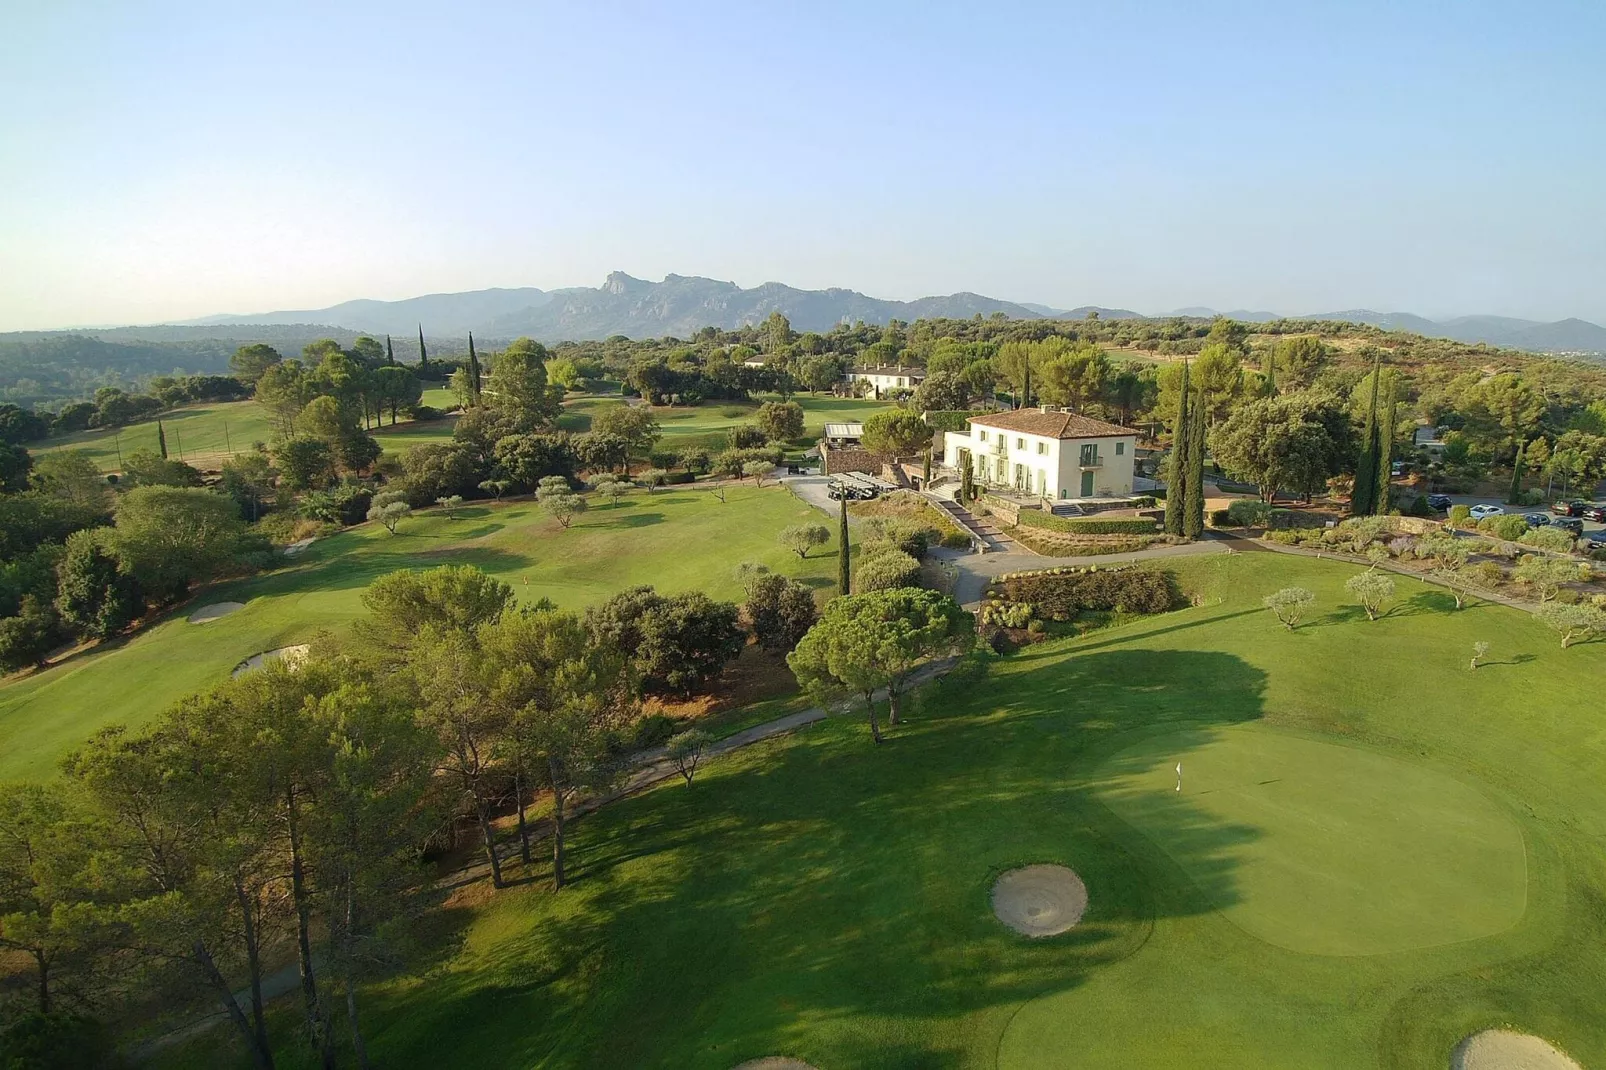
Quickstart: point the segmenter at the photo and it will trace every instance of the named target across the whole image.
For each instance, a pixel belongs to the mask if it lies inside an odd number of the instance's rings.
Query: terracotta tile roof
[[[1036,407],[1025,409],[986,414],[967,418],[971,424],[1058,439],[1072,439],[1135,436],[1135,431],[1107,422],[1071,412],[1059,411],[1044,412]]]

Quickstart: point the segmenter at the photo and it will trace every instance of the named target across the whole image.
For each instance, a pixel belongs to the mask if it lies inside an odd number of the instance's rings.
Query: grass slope
[[[62,755],[106,723],[144,723],[179,697],[221,681],[237,663],[254,653],[306,640],[322,630],[340,630],[361,612],[361,592],[375,577],[402,568],[459,563],[475,564],[512,585],[520,599],[550,598],[563,607],[582,608],[634,584],[651,584],[668,593],[701,589],[713,597],[740,600],[741,590],[732,573],[737,563],[752,559],[821,587],[835,575],[834,549],[824,547],[804,562],[776,542],[778,530],[819,515],[779,487],[731,489],[725,504],[705,491],[662,491],[625,497],[616,507],[594,502],[565,532],[531,501],[459,510],[455,521],[434,510],[403,522],[394,537],[377,525],[364,525],[316,543],[290,566],[270,574],[206,590],[182,611],[112,648],[89,653],[60,666],[0,687],[0,779],[50,777]],[[246,608],[206,624],[189,624],[186,615],[199,606],[229,600],[246,602]]]
[[[160,421],[166,433],[170,457],[186,461],[200,468],[216,468],[231,454],[249,451],[255,442],[270,442],[275,435],[266,409],[253,400],[185,406],[163,414]],[[91,430],[49,439],[46,444],[28,447],[33,454],[71,448],[86,451],[104,472],[119,470],[120,459],[140,450],[159,451],[157,420],[152,420],[117,429]],[[384,429],[375,433],[384,448],[394,450],[423,441],[445,441],[451,438],[452,419],[413,424],[403,421],[392,430],[387,419]],[[449,391],[438,388],[425,391],[424,403],[441,408],[453,402]]]
[[[1488,604],[1453,612],[1446,594],[1407,579],[1389,616],[1368,623],[1342,591],[1351,566],[1261,553],[1175,561],[1204,599],[1197,607],[1031,648],[998,662],[986,682],[938,684],[885,747],[871,747],[859,716],[840,718],[711,763],[692,788],[670,783],[581,821],[571,839],[579,881],[559,896],[532,884],[447,910],[439,955],[416,976],[374,986],[365,1016],[374,1059],[392,1065],[725,1069],[752,1057],[787,1053],[827,1070],[1121,1067],[1442,1069],[1459,1037],[1502,1022],[1549,1037],[1589,1065],[1606,1065],[1606,859],[1606,729],[1585,700],[1606,686],[1606,644],[1564,650],[1527,614]],[[1457,857],[1415,860],[1436,876],[1425,888],[1446,910],[1476,913],[1478,938],[1377,954],[1321,954],[1259,939],[1232,915],[1237,905],[1287,919],[1304,899],[1333,904],[1335,878],[1351,868],[1364,884],[1395,879],[1368,860],[1370,846],[1397,860],[1468,806],[1468,836],[1519,830],[1525,855],[1526,908],[1512,924],[1509,876],[1472,880]],[[1186,792],[1147,814],[1108,805],[1114,772],[1135,777],[1182,742],[1195,748],[1201,777],[1264,779],[1272,765],[1329,794],[1280,807]],[[1062,938],[1032,941],[1009,934],[990,914],[987,889],[1000,871],[1035,861],[1073,865],[1091,892],[1085,923]],[[1320,614],[1291,634],[1258,605],[1262,594],[1295,583],[1318,593]],[[1270,848],[1292,837],[1297,858],[1324,844],[1340,859],[1319,860],[1306,880],[1265,880]],[[222,1032],[169,1057],[171,1066],[220,1064]],[[286,1066],[307,1065],[288,1001],[278,1022]],[[1335,912],[1320,923],[1327,933],[1371,940],[1367,919]],[[1473,673],[1464,667],[1476,640],[1491,642],[1494,661]],[[1404,917],[1418,918],[1431,903],[1403,902]],[[1332,814],[1327,832],[1299,827]]]

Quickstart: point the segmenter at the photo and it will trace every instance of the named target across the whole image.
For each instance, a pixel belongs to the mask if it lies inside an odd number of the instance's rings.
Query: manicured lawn
[[[0,779],[50,777],[62,755],[106,723],[142,724],[181,696],[208,687],[253,653],[307,640],[322,630],[341,631],[360,611],[362,589],[377,576],[397,569],[457,563],[474,564],[510,583],[521,600],[548,597],[563,607],[582,608],[634,584],[650,584],[668,593],[697,589],[719,599],[741,599],[733,568],[744,560],[762,561],[778,571],[824,587],[835,574],[834,548],[821,548],[803,562],[775,540],[780,528],[819,516],[781,488],[733,487],[725,504],[706,491],[662,491],[625,497],[616,507],[597,503],[565,532],[531,501],[460,510],[455,521],[434,510],[404,521],[394,537],[377,525],[366,525],[318,542],[288,567],[271,574],[209,589],[173,616],[114,647],[75,658],[65,664],[0,687]],[[186,616],[197,607],[223,601],[244,601],[247,608],[205,624],[190,624]]]
[[[657,448],[666,451],[695,447],[714,449],[723,448],[729,427],[750,421],[762,400],[779,400],[768,396],[749,403],[711,401],[695,406],[654,406],[652,411],[662,428],[663,436]],[[861,421],[872,412],[887,407],[887,403],[860,399],[849,399],[801,394],[792,397],[805,411],[805,440],[819,438],[826,422]],[[586,431],[594,414],[604,408],[624,404],[623,398],[578,398],[568,402],[560,426],[575,432]]]
[[[449,908],[439,922],[453,933],[419,975],[373,986],[365,1013],[370,1051],[379,1065],[493,1067],[651,1067],[723,1070],[760,1055],[794,1055],[824,1070],[1132,1067],[1237,1070],[1244,1067],[1442,1069],[1462,1035],[1502,1023],[1551,1038],[1587,1066],[1606,1066],[1606,730],[1590,698],[1606,687],[1606,643],[1561,650],[1554,636],[1525,613],[1485,604],[1454,612],[1447,594],[1407,579],[1389,615],[1368,623],[1342,590],[1353,566],[1255,552],[1175,561],[1201,604],[998,659],[986,680],[938,684],[879,749],[855,714],[711,762],[692,788],[672,782],[579,822],[570,839],[579,880],[559,896],[532,884]],[[1032,942],[1002,929],[990,912],[988,889],[999,872],[1035,861],[1074,866],[1091,897],[1083,923],[1064,936]],[[1265,593],[1297,582],[1319,595],[1315,620],[1291,634],[1258,605]],[[221,1065],[223,1031],[172,1056],[172,1065]],[[287,1003],[278,1024],[287,1067],[306,1065]],[[1465,668],[1475,640],[1491,643],[1491,662],[1472,673]],[[1173,791],[1175,761],[1184,762],[1184,791]]]

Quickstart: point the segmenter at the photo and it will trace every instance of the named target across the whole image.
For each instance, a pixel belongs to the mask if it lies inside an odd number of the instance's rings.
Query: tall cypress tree
[[[1268,395],[1274,397],[1278,394],[1275,363],[1276,357],[1275,346],[1267,351],[1266,362],[1266,382]]]
[[[387,366],[396,366],[391,336],[387,333],[386,338],[386,362]]]
[[[162,421],[158,420],[158,442],[160,455],[163,460],[168,460],[168,448],[164,428]]]
[[[425,344],[421,323],[418,328],[419,350],[420,355],[419,364],[420,373],[426,370],[428,366],[427,350]]]
[[[847,500],[845,492],[840,500],[839,541],[838,581],[840,593],[846,595],[850,593],[850,556],[847,505]]]
[[[1352,516],[1372,515],[1375,511],[1377,488],[1378,437],[1377,432],[1378,415],[1377,408],[1380,379],[1380,358],[1375,357],[1372,375],[1372,388],[1362,434],[1361,452],[1358,458],[1354,478],[1350,511]]]
[[[1189,366],[1185,360],[1182,366],[1182,378],[1173,426],[1172,447],[1167,470],[1167,494],[1164,518],[1164,529],[1168,534],[1181,535],[1183,530],[1184,487],[1187,467]]]
[[[1375,514],[1386,515],[1390,509],[1393,440],[1397,417],[1397,404],[1394,375],[1389,373],[1386,393],[1387,403],[1383,412],[1385,417],[1378,423],[1378,436],[1377,489],[1374,504]]]
[[[481,368],[477,357],[471,331],[468,336],[470,386],[472,403],[478,406],[481,396]]]
[[[1189,410],[1188,447],[1182,522],[1184,536],[1193,539],[1201,537],[1204,530],[1204,505],[1203,482],[1207,408],[1202,381]]]
[[[1507,504],[1519,504],[1521,500],[1522,489],[1521,484],[1521,477],[1526,457],[1526,445],[1519,438],[1519,442],[1513,465],[1513,471],[1507,499]]]

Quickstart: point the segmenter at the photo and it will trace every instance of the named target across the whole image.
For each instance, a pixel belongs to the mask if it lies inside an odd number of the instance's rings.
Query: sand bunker
[[[246,607],[244,603],[230,601],[217,603],[200,608],[190,615],[188,619],[189,623],[205,623],[223,617]]]
[[[1468,1036],[1456,1048],[1451,1057],[1451,1070],[1582,1070],[1581,1065],[1539,1037],[1506,1030],[1486,1030]]]
[[[283,553],[287,556],[295,556],[305,551],[316,540],[316,536],[313,536],[294,541],[285,546]]]
[[[992,907],[1000,921],[1017,932],[1035,938],[1065,933],[1079,922],[1087,906],[1087,891],[1081,879],[1070,869],[1059,865],[1037,864],[1009,871],[998,878],[992,890]]]
[[[732,1070],[816,1070],[811,1065],[796,1059],[784,1057],[767,1057],[742,1063]]]
[[[283,659],[293,666],[305,657],[309,649],[308,643],[279,648],[254,655],[237,665],[232,672],[232,677],[238,677],[247,672],[260,668],[271,659]]]

